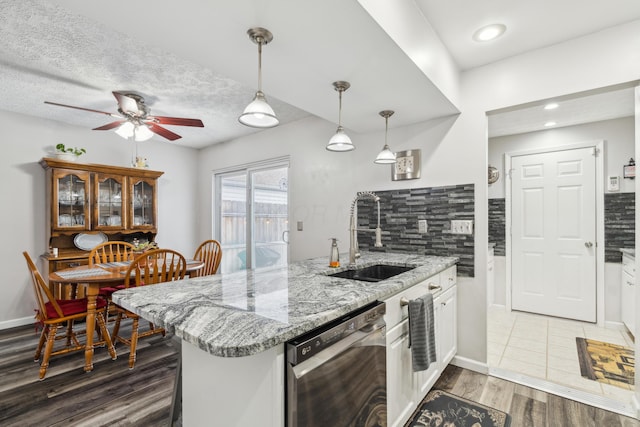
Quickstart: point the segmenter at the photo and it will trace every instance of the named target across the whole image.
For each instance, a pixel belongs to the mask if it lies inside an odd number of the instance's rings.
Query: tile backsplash
[[[630,249],[635,248],[635,193],[604,193],[604,204],[605,262],[620,263],[622,259],[622,255],[619,249],[624,248]],[[489,243],[495,243],[495,255],[505,256],[505,198],[500,198],[489,199]]]
[[[439,256],[457,256],[460,260],[456,268],[459,276],[474,277],[474,235],[451,234],[451,220],[474,220],[474,184],[449,186],[383,191],[374,191],[380,198],[380,224],[382,231],[382,248],[374,248],[375,236],[373,232],[358,232],[358,239],[361,250],[408,253]],[[372,199],[358,201],[358,228],[375,228],[377,220],[376,204]],[[423,234],[418,231],[418,220],[427,220],[427,232]]]
[[[618,250],[621,248],[631,249],[635,248],[635,193],[605,193],[604,213],[605,219],[604,223],[605,231],[605,262],[609,262],[622,263],[622,253]]]

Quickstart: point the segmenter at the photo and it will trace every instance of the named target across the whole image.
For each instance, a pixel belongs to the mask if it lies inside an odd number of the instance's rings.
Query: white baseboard
[[[26,317],[22,318],[7,320],[9,321],[4,321],[0,322],[0,330],[9,329],[15,327],[33,324],[35,321],[33,316],[29,316],[31,317]]]
[[[480,373],[487,375],[489,371],[489,366],[485,363],[479,362],[475,360],[456,355],[453,358],[450,363],[458,367],[471,370]]]

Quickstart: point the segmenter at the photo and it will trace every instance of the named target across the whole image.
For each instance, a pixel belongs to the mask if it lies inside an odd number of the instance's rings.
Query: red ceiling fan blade
[[[148,126],[151,131],[171,141],[173,141],[181,138],[181,136],[172,132],[167,129],[160,126],[154,123],[147,123]]]
[[[122,124],[126,122],[126,120],[119,120],[121,121],[117,121],[92,129],[95,130],[110,130],[118,127]]]
[[[80,107],[63,104],[48,101],[44,101],[45,104],[55,105],[58,106],[76,109],[86,111],[98,113],[106,115],[113,117],[122,118],[119,115],[111,113],[98,110],[91,109]]]
[[[167,125],[187,126],[198,127],[205,127],[202,121],[198,119],[180,118],[175,117],[155,116],[149,116],[146,118],[152,120],[156,123]]]

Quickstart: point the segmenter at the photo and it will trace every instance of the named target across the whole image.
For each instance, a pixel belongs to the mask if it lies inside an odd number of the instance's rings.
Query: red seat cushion
[[[88,311],[87,310],[87,298],[81,298],[83,299],[61,300],[56,300],[64,316],[68,316]],[[51,302],[47,302],[45,305],[48,319],[54,319],[59,317]],[[108,303],[104,298],[97,297],[96,310],[104,309]]]
[[[100,288],[99,293],[99,295],[107,298],[111,297],[112,294],[118,290],[126,289],[124,285],[118,285],[114,287],[104,287]],[[132,284],[131,287],[132,287],[136,286]]]

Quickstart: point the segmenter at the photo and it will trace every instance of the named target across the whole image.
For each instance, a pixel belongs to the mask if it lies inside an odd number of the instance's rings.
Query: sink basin
[[[393,277],[397,275],[413,269],[414,267],[378,264],[353,270],[348,270],[328,275],[331,277],[336,277],[371,282],[378,282]]]

